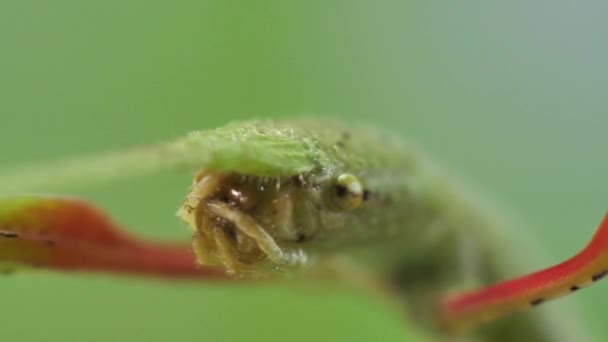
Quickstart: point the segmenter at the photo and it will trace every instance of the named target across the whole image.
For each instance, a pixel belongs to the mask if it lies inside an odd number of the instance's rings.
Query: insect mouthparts
[[[194,248],[200,265],[223,265],[229,275],[256,274],[261,265],[271,263],[272,267],[281,266],[293,266],[306,262],[307,258],[301,250],[284,248],[275,236],[293,236],[295,241],[302,235],[291,231],[292,223],[290,219],[293,208],[291,204],[290,187],[282,186],[265,186],[273,181],[267,178],[253,179],[232,173],[219,173],[208,170],[202,170],[195,177],[191,190],[177,214],[194,230]],[[264,225],[258,219],[265,219]]]

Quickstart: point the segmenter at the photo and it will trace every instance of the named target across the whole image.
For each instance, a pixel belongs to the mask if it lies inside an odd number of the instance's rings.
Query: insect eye
[[[332,190],[332,197],[333,201],[340,209],[347,210],[351,210],[360,206],[363,201],[364,193],[362,185],[357,177],[351,174],[341,174],[336,180],[336,182]]]

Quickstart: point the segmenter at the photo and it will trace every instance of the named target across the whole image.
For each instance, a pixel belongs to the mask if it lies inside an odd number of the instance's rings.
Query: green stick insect
[[[255,121],[234,123],[215,130],[196,132],[174,142],[82,158],[0,174],[0,189],[6,192],[41,191],[56,187],[126,179],[173,170],[191,170],[195,174],[192,186],[177,214],[193,231],[193,244],[169,245],[133,237],[125,233],[101,211],[78,199],[31,196],[7,197],[0,201],[0,259],[7,264],[70,271],[96,271],[235,282],[288,280],[300,283],[310,280],[338,280],[382,294],[401,307],[420,332],[415,341],[580,341],[586,338],[570,319],[543,309],[512,313],[580,288],[600,279],[608,269],[608,219],[603,223],[589,246],[571,260],[539,272],[509,281],[503,281],[522,271],[505,254],[516,247],[508,233],[514,229],[499,213],[431,159],[417,146],[366,127],[356,127],[336,122],[304,119],[285,121]],[[461,294],[457,292],[490,285],[483,289]]]

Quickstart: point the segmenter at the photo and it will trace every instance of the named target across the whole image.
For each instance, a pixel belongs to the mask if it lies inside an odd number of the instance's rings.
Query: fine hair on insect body
[[[373,291],[383,290],[431,340],[512,341],[570,341],[580,330],[568,328],[568,320],[538,309],[517,313],[600,280],[608,268],[608,218],[604,220],[590,244],[580,253],[562,264],[518,278],[507,280],[526,270],[512,265],[507,251],[520,246],[506,244],[504,236],[514,227],[445,168],[431,159],[421,148],[399,137],[368,127],[310,118],[298,120],[256,120],[232,123],[218,129],[195,132],[171,142],[86,157],[0,174],[0,187],[9,192],[44,191],[50,186],[68,186],[132,178],[162,172],[190,169],[194,175],[191,186],[176,215],[192,230],[192,247],[150,243],[126,235],[100,211],[81,201],[71,199],[28,197],[8,197],[0,207],[10,208],[0,212],[0,255],[5,260],[26,265],[36,264],[59,270],[106,271],[223,280],[258,280],[340,278],[346,283]]]

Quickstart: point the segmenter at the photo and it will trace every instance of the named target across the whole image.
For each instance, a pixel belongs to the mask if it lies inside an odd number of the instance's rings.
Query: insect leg
[[[291,191],[282,191],[279,195],[277,201],[275,205],[276,211],[276,216],[275,220],[277,229],[275,229],[275,233],[281,235],[285,239],[296,239],[300,234],[298,230],[294,225],[294,220],[293,216],[294,210],[294,201],[292,196]]]
[[[223,263],[225,267],[228,274],[234,275],[239,273],[242,268],[240,264],[237,259],[237,252],[232,244],[229,240],[226,234],[225,230],[220,227],[214,226],[212,230],[214,240],[219,256]]]
[[[203,265],[213,265],[220,264],[216,254],[210,252],[214,250],[214,243],[209,239],[207,235],[197,231],[193,236],[193,249],[196,255],[198,264]]]
[[[272,236],[251,217],[232,207],[227,204],[220,201],[211,201],[206,204],[209,211],[233,223],[236,227],[246,235],[255,240],[258,246],[268,257],[273,263],[281,265],[284,264],[290,264],[292,265],[304,263],[307,258],[302,252],[295,252],[290,253],[283,250],[276,242]]]

